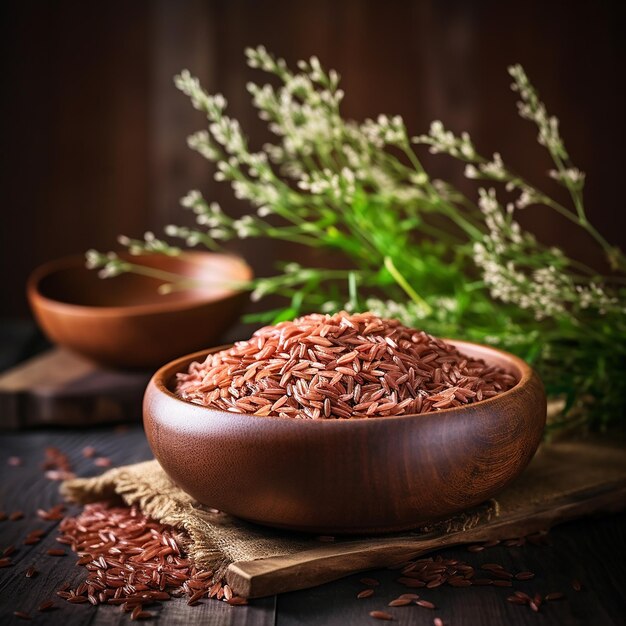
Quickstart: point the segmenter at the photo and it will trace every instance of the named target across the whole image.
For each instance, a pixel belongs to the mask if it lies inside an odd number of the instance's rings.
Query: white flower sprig
[[[511,86],[512,90],[519,93],[520,99],[517,104],[519,113],[521,117],[533,122],[537,125],[539,132],[537,139],[539,144],[546,147],[549,151],[562,159],[567,159],[568,155],[559,131],[559,120],[554,116],[548,115],[545,105],[539,98],[537,92],[530,83],[522,66],[517,64],[509,67],[508,70],[514,81]]]
[[[276,275],[257,279],[248,285],[253,301],[275,294],[287,299],[285,307],[256,315],[257,322],[290,319],[305,311],[359,310],[365,307],[443,336],[460,336],[505,347],[536,363],[549,388],[567,392],[569,408],[589,395],[597,401],[591,421],[605,423],[596,407],[604,406],[608,414],[626,401],[626,306],[626,261],[623,253],[604,238],[587,219],[583,196],[585,176],[570,160],[558,126],[520,66],[509,67],[520,115],[537,126],[539,143],[548,151],[554,164],[547,176],[568,190],[572,203],[562,204],[509,168],[501,152],[481,156],[468,132],[454,133],[440,121],[433,122],[427,134],[412,138],[401,116],[381,115],[358,123],[341,117],[343,94],[338,73],[325,70],[317,56],[298,62],[296,70],[261,46],[246,50],[247,65],[270,75],[271,81],[251,82],[246,86],[255,107],[274,139],[254,151],[238,121],[229,116],[225,97],[204,92],[199,80],[184,69],[174,83],[206,117],[206,127],[188,137],[188,145],[215,165],[214,179],[230,186],[235,197],[248,202],[252,210],[235,219],[194,189],[180,201],[196,218],[194,227],[168,225],[164,232],[189,247],[200,245],[216,250],[229,240],[261,237],[318,248],[336,270],[285,263]],[[554,210],[585,231],[600,246],[615,273],[607,278],[558,249],[545,246],[519,225],[516,212],[538,206]],[[178,254],[180,249],[150,234],[142,239],[121,238],[131,254],[88,252],[88,263],[106,277],[130,271],[157,277],[153,270],[133,261],[151,253]],[[448,155],[461,162],[467,179],[487,182],[474,201],[449,182],[431,178],[414,150],[424,144],[431,153]],[[164,292],[191,286],[179,277],[160,275]],[[513,196],[501,204],[495,192],[498,185]]]
[[[583,309],[593,309],[603,316],[609,313],[626,314],[626,307],[615,297],[609,296],[603,288],[587,278],[584,283],[565,270],[567,259],[558,248],[542,249],[532,234],[523,232],[518,222],[514,221],[514,204],[509,204],[505,210],[497,200],[495,189],[491,188],[487,190],[481,188],[479,205],[484,215],[488,231],[482,241],[474,243],[474,261],[482,270],[484,280],[494,298],[530,310],[538,321],[552,317],[571,317],[574,321]],[[541,257],[537,256],[537,249],[541,249]]]
[[[468,133],[464,132],[459,136],[446,129],[441,121],[437,120],[431,123],[428,135],[423,135],[413,138],[413,142],[429,145],[429,151],[433,154],[447,154],[454,157],[472,161],[476,158],[476,154],[474,146]]]
[[[429,145],[431,152],[446,154],[466,162],[464,173],[468,179],[495,181],[505,183],[507,191],[518,191],[519,195],[515,202],[516,208],[525,208],[531,205],[543,205],[549,207],[584,229],[601,246],[610,265],[615,270],[626,271],[626,258],[622,252],[609,244],[587,218],[584,206],[583,193],[585,174],[571,163],[560,133],[558,119],[548,114],[545,106],[520,65],[512,65],[508,70],[514,81],[511,87],[520,97],[518,108],[521,117],[535,123],[538,129],[538,142],[547,149],[557,168],[549,170],[548,176],[568,189],[574,206],[573,210],[564,206],[534,186],[507,167],[499,153],[494,153],[492,160],[481,156],[476,150],[470,136],[466,132],[458,136],[445,128],[441,122],[433,122],[428,134],[413,138],[414,143]]]

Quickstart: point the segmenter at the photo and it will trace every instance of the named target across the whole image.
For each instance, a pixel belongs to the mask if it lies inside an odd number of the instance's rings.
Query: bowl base
[[[458,511],[442,517],[431,518],[417,517],[414,522],[392,525],[384,525],[360,526],[352,528],[329,526],[314,526],[291,524],[271,523],[240,517],[243,521],[266,527],[295,532],[328,536],[381,535],[401,533],[418,533],[422,536],[432,533],[439,535],[443,532],[457,532],[462,529],[468,530],[474,527],[482,521],[488,521],[497,515],[496,510],[497,506],[495,500],[489,500],[473,508]]]

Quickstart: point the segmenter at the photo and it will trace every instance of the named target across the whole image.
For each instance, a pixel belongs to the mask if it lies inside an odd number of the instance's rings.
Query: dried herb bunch
[[[580,425],[597,430],[620,425],[626,403],[626,256],[606,240],[588,220],[583,200],[584,174],[571,163],[555,117],[550,116],[520,65],[509,67],[520,115],[538,127],[538,143],[547,150],[555,166],[547,175],[568,190],[571,201],[563,205],[510,169],[497,152],[489,158],[479,154],[467,132],[457,136],[435,120],[426,135],[410,137],[402,117],[381,116],[361,123],[343,119],[339,110],[343,95],[336,71],[325,71],[316,57],[298,63],[298,72],[260,47],[245,51],[249,65],[273,76],[274,84],[248,84],[251,100],[277,140],[258,151],[251,150],[238,122],[227,115],[224,96],[207,94],[187,70],[175,77],[175,84],[208,119],[208,128],[189,136],[188,145],[216,165],[215,180],[229,182],[237,198],[248,200],[254,211],[235,220],[195,189],[182,198],[182,205],[195,213],[197,228],[168,226],[165,233],[189,246],[202,245],[214,250],[230,239],[260,237],[290,241],[342,255],[343,269],[306,267],[287,261],[274,276],[255,280],[249,287],[254,301],[273,293],[287,298],[285,307],[255,316],[261,322],[287,320],[309,311],[368,310],[440,336],[461,337],[502,347],[536,365],[551,395],[565,398],[561,415],[551,426]],[[604,276],[558,249],[544,245],[520,226],[516,215],[532,206],[555,211],[585,231],[607,260],[612,272]],[[483,181],[475,201],[446,181],[432,179],[417,155],[424,149],[461,161],[466,178]],[[88,251],[88,264],[106,277],[129,271],[147,271],[140,263],[131,263],[115,255]],[[119,239],[138,257],[147,252],[178,254],[181,249],[148,233],[143,240]],[[186,287],[168,275],[164,277],[163,291]]]

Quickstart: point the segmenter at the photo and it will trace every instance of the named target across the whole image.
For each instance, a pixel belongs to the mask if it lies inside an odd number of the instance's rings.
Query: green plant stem
[[[575,207],[576,213],[549,197],[539,189],[511,170],[507,169],[505,178],[498,182],[510,182],[519,188],[530,188],[540,197],[542,203],[551,208],[573,223],[583,228],[600,246],[609,259],[614,249],[608,242],[587,219],[581,197],[577,190],[572,187],[570,182],[565,182]],[[559,156],[551,152],[550,153],[559,171],[562,175],[566,168]],[[487,162],[483,156],[477,155],[472,159],[462,158],[463,162],[474,164],[483,164]],[[621,271],[626,271],[626,260],[621,253],[618,259],[618,266]],[[487,180],[494,180],[493,178],[486,176]],[[567,181],[566,176],[563,180]]]
[[[461,215],[454,206],[442,199],[432,184],[417,156],[407,141],[403,146],[403,150],[411,162],[417,173],[427,177],[427,181],[426,185],[435,199],[434,204],[438,205],[444,214],[456,224],[460,228],[468,234],[473,240],[480,241],[485,234],[467,218]]]
[[[584,263],[574,259],[567,257],[567,264],[572,267],[584,272],[588,274],[592,277],[598,275],[598,272],[589,266]]]
[[[403,143],[402,148],[404,152],[407,156],[414,168],[418,173],[423,175],[427,177],[427,180],[430,180],[420,161],[407,140],[407,141]]]
[[[348,279],[348,284],[349,300],[353,310],[357,311],[359,307],[358,291],[356,277],[356,272],[349,272]]]
[[[396,282],[405,292],[415,304],[419,306],[424,311],[425,315],[430,315],[432,312],[432,307],[415,291],[404,277],[395,266],[391,257],[386,256],[384,260],[384,265]]]
[[[325,245],[324,242],[316,238],[292,232],[286,232],[286,229],[271,227],[263,228],[262,234],[271,238],[289,241],[312,247],[321,247]]]
[[[214,281],[209,281],[201,279],[188,279],[164,284],[159,287],[159,293],[170,293],[182,291],[189,289],[212,287],[217,287],[243,291],[252,289],[253,281],[220,280]]]
[[[460,228],[469,235],[472,240],[477,241],[483,240],[484,232],[479,229],[457,211],[455,207],[446,201],[440,199],[437,203],[444,214]]]
[[[542,202],[562,215],[575,224],[581,227],[598,243],[605,253],[609,258],[613,247],[609,243],[587,219],[583,211],[582,219],[579,213],[574,213],[559,203],[544,195],[541,191],[537,190],[541,197]],[[625,272],[626,266],[620,257],[620,269]]]
[[[124,265],[127,271],[140,275],[165,281],[166,282],[178,282],[186,280],[186,276],[179,274],[165,271],[139,264],[127,262],[125,262]]]
[[[380,258],[380,254],[374,243],[373,244],[369,237],[369,232],[364,232],[360,227],[357,220],[352,219],[351,212],[351,206],[345,206],[333,201],[330,203],[335,207],[338,217],[342,220],[349,230],[350,233],[357,236],[360,241],[369,251],[372,256],[365,258],[369,258],[370,264],[374,265],[378,263],[378,259]]]
[[[419,232],[430,236],[435,242],[445,242],[454,246],[461,245],[465,242],[461,238],[452,233],[443,230],[435,226],[424,221],[422,221],[418,227]]]
[[[580,224],[582,225],[587,222],[587,218],[585,212],[581,196],[580,191],[574,187],[566,174],[566,167],[561,158],[558,154],[551,150],[549,150],[555,164],[561,175],[561,178],[565,183],[574,204]]]

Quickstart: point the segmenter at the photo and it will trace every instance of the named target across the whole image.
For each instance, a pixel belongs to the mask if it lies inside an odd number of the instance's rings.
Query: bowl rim
[[[165,379],[181,371],[180,364],[185,363],[190,363],[202,356],[232,347],[233,343],[191,353],[177,358],[160,367],[153,375],[148,385],[148,389],[152,387],[172,400],[200,410],[205,410],[214,415],[228,416],[229,418],[240,417],[286,422],[314,423],[336,423],[343,424],[352,423],[356,424],[367,423],[385,423],[414,418],[426,418],[443,414],[462,414],[475,407],[484,407],[494,403],[498,404],[510,396],[518,394],[527,387],[531,380],[536,379],[541,385],[541,380],[531,366],[519,357],[508,352],[483,344],[459,339],[445,338],[439,338],[446,342],[451,343],[461,351],[463,346],[468,346],[495,353],[512,363],[513,367],[517,368],[519,375],[517,383],[511,388],[492,397],[459,407],[454,407],[426,413],[411,414],[364,419],[314,419],[299,420],[290,417],[270,416],[260,416],[251,414],[225,411],[189,402],[179,397],[166,386]]]
[[[66,314],[116,316],[121,314],[129,316],[157,313],[175,312],[225,300],[238,294],[245,293],[241,290],[233,289],[229,293],[216,297],[204,296],[194,300],[168,301],[140,304],[135,304],[111,306],[99,306],[73,303],[54,299],[42,293],[41,288],[41,281],[59,271],[76,268],[85,267],[85,255],[70,255],[42,263],[30,273],[26,283],[26,291],[31,304],[36,300],[39,304],[43,304],[48,308]],[[237,261],[245,271],[248,280],[253,278],[253,270],[243,257],[235,254],[207,251],[184,250],[180,256],[193,256],[197,257],[218,256]],[[128,253],[118,253],[121,258],[129,257],[136,258]],[[143,256],[163,256],[156,254]]]

